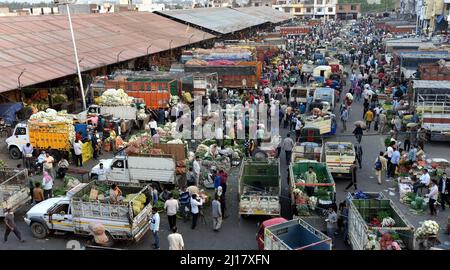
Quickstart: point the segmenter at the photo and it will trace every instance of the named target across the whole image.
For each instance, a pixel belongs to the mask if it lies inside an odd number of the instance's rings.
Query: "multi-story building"
[[[306,19],[317,18],[334,19],[336,16],[336,6],[337,0],[295,0],[297,1],[292,1],[288,4],[279,4],[282,2],[280,1],[277,2],[278,5],[273,5],[274,8],[294,15]]]
[[[337,4],[336,9],[336,18],[341,20],[356,19],[360,17],[361,15],[361,4],[359,3],[352,3],[348,4]]]

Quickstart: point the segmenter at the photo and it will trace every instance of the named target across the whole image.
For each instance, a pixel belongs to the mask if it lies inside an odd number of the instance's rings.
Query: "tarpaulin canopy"
[[[5,121],[6,124],[8,124],[12,125],[16,119],[16,113],[22,109],[24,107],[22,103],[18,102],[16,103],[10,103],[0,104],[0,117],[2,117]]]

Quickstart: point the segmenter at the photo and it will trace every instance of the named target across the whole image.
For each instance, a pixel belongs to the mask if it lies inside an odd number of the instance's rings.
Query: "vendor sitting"
[[[109,198],[110,202],[111,203],[117,203],[123,201],[122,192],[116,184],[112,184],[111,187],[109,195],[110,194]]]
[[[69,166],[69,163],[63,156],[59,162],[58,161],[58,166],[57,175],[62,179],[64,179],[65,176]]]
[[[306,184],[314,184],[318,183],[316,174],[313,170],[313,167],[311,166],[308,168],[308,172],[305,173],[305,178]],[[305,188],[306,192],[309,197],[313,196],[314,194],[315,187],[313,186],[306,186]]]
[[[413,184],[413,189],[414,193],[418,193],[417,192],[419,188],[428,187],[430,183],[430,176],[427,169],[423,169],[423,173],[421,177],[420,176],[419,181]]]

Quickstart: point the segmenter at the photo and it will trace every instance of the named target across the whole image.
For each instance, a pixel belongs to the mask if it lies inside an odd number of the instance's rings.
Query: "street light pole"
[[[169,45],[170,55],[170,59],[172,59],[172,45],[171,47],[173,40],[174,39],[170,40]]]
[[[126,49],[122,50],[117,54],[117,57],[116,64],[120,63],[119,62],[120,54],[124,51],[126,51],[124,50]]]
[[[194,35],[193,33],[189,38],[188,41],[188,45],[192,44],[191,43],[191,40]]]
[[[151,44],[147,47],[147,51],[146,54],[148,57],[148,64],[149,70],[151,68],[150,61],[149,50],[152,46],[152,44]]]
[[[59,4],[66,5],[67,13],[68,14],[69,24],[71,35],[73,46],[74,51],[75,59],[80,87],[82,99],[83,106],[83,110],[86,110],[86,102],[83,83],[80,66],[79,63],[77,50],[75,38],[73,28],[70,11],[69,4],[74,4],[78,0],[64,0],[60,1],[58,0],[54,0],[54,4]]]
[[[23,74],[26,70],[25,67],[19,75],[18,78],[18,87],[20,94],[21,100],[23,99],[22,96],[23,98],[22,94],[21,89],[21,84],[20,79]]]

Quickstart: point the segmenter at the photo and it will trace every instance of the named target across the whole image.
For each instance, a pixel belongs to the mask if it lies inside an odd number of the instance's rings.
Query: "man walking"
[[[154,242],[153,247],[156,249],[160,249],[159,244],[159,234],[158,236],[160,221],[160,217],[156,207],[153,207],[152,210],[152,215],[150,221],[150,229],[152,233],[154,238]]]
[[[348,120],[349,116],[348,114],[348,110],[346,106],[343,106],[343,107],[340,117],[342,124],[343,129],[342,130],[344,133],[347,129],[346,124]]]
[[[366,120],[367,130],[370,131],[371,124],[374,118],[374,114],[373,114],[372,110],[369,109],[365,114],[364,117],[365,122]]]
[[[21,243],[22,242],[26,242],[22,239],[21,234],[18,230],[14,220],[14,215],[10,208],[6,208],[5,210],[5,214],[4,219],[5,224],[4,243],[7,242],[9,234],[12,232],[14,232],[14,233]]]
[[[445,204],[447,203],[449,206],[450,208],[450,193],[449,195],[450,187],[450,180],[447,176],[445,172],[441,176],[438,187],[439,189],[439,195],[441,200],[440,204],[441,203],[442,210],[445,211]]]
[[[26,169],[30,170],[31,168],[32,161],[33,157],[33,148],[31,144],[29,143],[28,143],[24,146],[23,147],[23,152],[24,162],[23,162]]]
[[[362,169],[362,154],[363,156],[362,146],[360,144],[356,144],[354,147],[355,149],[355,153],[356,159],[358,162],[359,168]]]
[[[181,234],[177,232],[177,228],[176,226],[171,229],[172,231],[172,233],[168,235],[169,250],[184,250],[184,243],[183,238]]]
[[[202,206],[203,202],[201,198],[197,198],[197,194],[192,194],[191,199],[191,205],[192,221],[192,225],[191,229],[195,230],[194,229],[196,228],[198,216],[200,211],[199,207]]]
[[[165,210],[167,214],[169,224],[169,228],[171,229],[175,227],[176,227],[176,215],[178,211],[179,208],[178,201],[173,198],[173,194],[171,193],[169,193],[168,198],[169,199],[165,201]]]
[[[287,165],[289,165],[291,160],[292,152],[293,147],[294,149],[294,142],[290,137],[290,133],[288,133],[286,138],[284,139],[283,143],[283,147],[285,151],[286,157],[286,161]]]
[[[394,178],[395,176],[396,170],[399,164],[400,158],[400,152],[404,151],[402,150],[404,149],[395,149],[392,155],[390,163],[391,163],[389,170],[389,176],[390,178]]]
[[[222,222],[222,218],[221,205],[219,200],[219,196],[216,192],[214,200],[212,202],[212,208],[213,226],[213,230],[217,232],[221,227]]]
[[[80,167],[82,167],[82,145],[80,141],[78,140],[77,139],[73,145],[75,157],[75,166]]]

